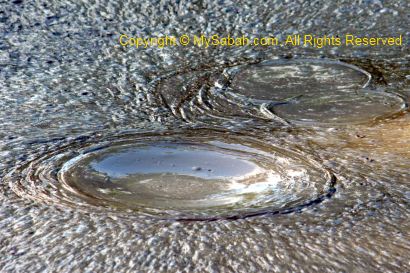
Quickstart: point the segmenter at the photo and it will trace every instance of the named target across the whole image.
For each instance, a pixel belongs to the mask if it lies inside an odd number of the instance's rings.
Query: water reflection
[[[407,109],[407,103],[402,96],[393,92],[386,92],[380,87],[376,88],[371,81],[371,75],[358,67],[337,61],[317,59],[301,59],[287,60],[280,59],[265,61],[255,64],[235,66],[222,71],[198,71],[181,74],[162,80],[157,87],[162,99],[175,115],[189,121],[203,120],[209,123],[213,122],[212,118],[227,119],[246,119],[255,118],[273,120],[272,127],[279,127],[284,125],[321,126],[334,126],[360,124],[376,121],[401,113]]]
[[[205,179],[215,179],[232,178],[244,176],[257,170],[257,164],[245,161],[238,155],[221,154],[215,151],[206,150],[206,146],[202,147],[199,145],[164,144],[158,143],[157,145],[147,146],[142,146],[135,148],[131,148],[123,147],[122,149],[116,148],[100,155],[91,162],[90,166],[93,170],[104,173],[115,178],[119,178],[137,173],[142,174],[175,173],[193,176]]]
[[[239,218],[267,213],[288,212],[321,202],[324,198],[328,198],[334,193],[335,177],[310,156],[307,158],[300,149],[280,148],[249,136],[224,133],[216,130],[198,129],[183,131],[179,134],[170,133],[166,136],[153,134],[148,136],[140,135],[132,135],[116,136],[109,141],[109,145],[103,145],[104,139],[97,140],[97,145],[90,143],[69,144],[64,148],[42,156],[17,171],[24,177],[19,187],[13,186],[16,193],[38,200],[45,199],[55,203],[84,208],[93,211],[115,210],[121,213],[129,209],[154,216],[184,219],[189,218],[206,219],[238,217]],[[80,155],[72,155],[73,148],[82,151]]]
[[[276,115],[293,123],[302,124],[324,125],[353,124],[366,122],[390,116],[401,111],[407,107],[405,101],[397,95],[368,88],[371,78],[370,74],[360,68],[341,62],[326,60],[282,60],[266,61],[259,64],[234,68],[224,71],[228,75],[229,83],[226,88],[228,95],[240,101],[250,100],[252,104],[257,105],[266,116],[271,117]]]

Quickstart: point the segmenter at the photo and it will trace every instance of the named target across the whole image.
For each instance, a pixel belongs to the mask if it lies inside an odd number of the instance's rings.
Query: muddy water
[[[0,200],[0,272],[48,271],[67,272],[262,272],[409,272],[410,131],[408,107],[410,91],[409,44],[399,47],[345,48],[273,48],[255,47],[221,48],[174,47],[170,48],[124,49],[117,44],[119,33],[146,35],[216,34],[280,35],[298,32],[323,34],[392,35],[409,35],[408,2],[387,3],[375,1],[355,2],[342,1],[336,6],[317,2],[283,3],[181,1],[168,3],[86,2],[39,1],[31,3],[13,1],[0,7],[0,146]]]

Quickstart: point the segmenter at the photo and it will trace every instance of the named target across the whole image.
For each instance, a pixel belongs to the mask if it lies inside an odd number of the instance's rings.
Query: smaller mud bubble
[[[129,217],[148,215],[162,219],[199,220],[234,219],[265,214],[288,213],[318,203],[331,196],[334,191],[335,179],[331,173],[314,160],[300,152],[265,144],[251,137],[212,130],[198,129],[179,133],[141,134],[114,137],[96,142],[71,144],[46,154],[14,171],[12,178],[18,173],[21,180],[15,181],[11,178],[9,183],[14,191],[21,196],[41,201],[99,212],[125,213]]]
[[[171,109],[174,114],[188,121],[197,121],[211,118],[226,119],[244,119],[255,118],[266,119],[276,122],[277,126],[294,124],[299,125],[309,124],[327,126],[357,124],[366,123],[393,116],[406,110],[407,105],[404,99],[397,94],[388,92],[370,86],[371,74],[355,66],[338,61],[315,59],[281,59],[265,61],[255,64],[240,65],[216,71],[195,71],[184,73],[159,81],[157,88],[164,103]]]
[[[372,77],[369,73],[357,67],[339,61],[308,59],[299,59],[297,60],[275,60],[267,61],[254,65],[245,65],[224,70],[228,83],[225,87],[224,95],[231,100],[236,100],[238,104],[252,104],[259,107],[266,116],[279,117],[292,123],[303,124],[333,125],[365,123],[374,120],[391,116],[407,108],[406,102],[398,95],[368,88]]]

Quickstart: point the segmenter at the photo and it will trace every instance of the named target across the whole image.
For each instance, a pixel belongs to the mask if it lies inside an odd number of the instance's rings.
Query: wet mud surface
[[[408,5],[407,1],[383,2],[375,1],[327,3],[312,1],[299,3],[244,1],[195,1],[130,3],[121,1],[87,2],[36,1],[32,2],[15,1],[0,6],[0,272],[52,271],[68,272],[409,272],[410,160],[410,117],[408,110],[410,91],[409,46],[368,48],[326,47],[321,49],[248,47],[214,48],[183,47],[135,49],[118,46],[118,35],[125,32],[139,35],[196,33],[270,36],[296,32],[338,34],[353,32],[358,35],[409,35]]]

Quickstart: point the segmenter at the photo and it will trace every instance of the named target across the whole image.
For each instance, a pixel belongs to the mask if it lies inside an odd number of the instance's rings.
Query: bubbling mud
[[[236,118],[257,118],[275,121],[280,125],[287,125],[291,124],[300,125],[335,126],[367,123],[393,116],[406,110],[408,106],[405,100],[400,95],[373,87],[369,73],[355,66],[338,61],[315,59],[278,59],[252,64],[241,65],[228,68],[222,71],[195,71],[166,79],[157,87],[163,99],[175,115],[191,120],[203,119],[203,115],[225,119],[229,117]]]
[[[180,133],[117,136],[109,140],[78,144],[69,144],[61,149],[42,156],[18,170],[22,177],[19,184],[11,184],[16,193],[40,200],[46,200],[55,204],[99,211],[106,210],[133,215],[150,215],[154,217],[177,219],[208,220],[223,218],[239,218],[270,213],[287,213],[315,204],[332,195],[334,191],[335,177],[317,162],[299,152],[264,144],[259,140],[242,135],[228,134],[212,130],[193,130],[186,133]]]

